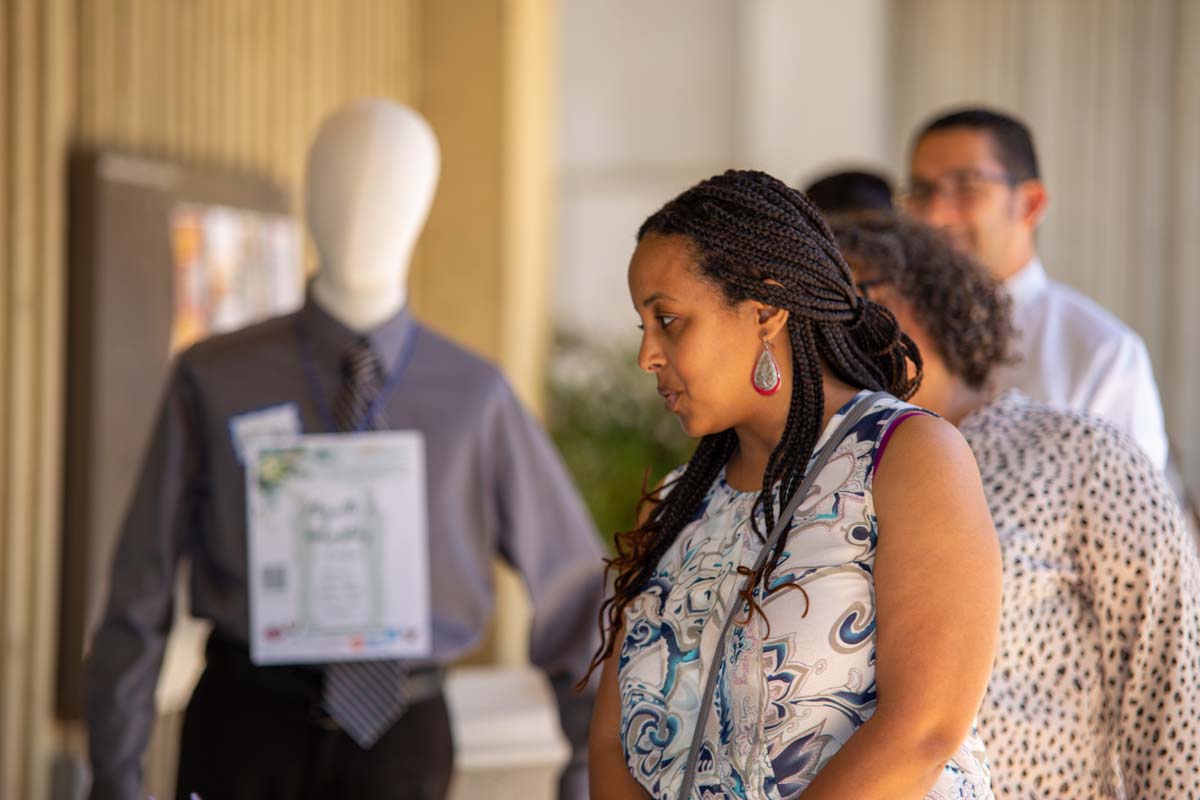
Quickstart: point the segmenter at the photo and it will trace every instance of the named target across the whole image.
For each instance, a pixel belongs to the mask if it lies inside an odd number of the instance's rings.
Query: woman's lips
[[[658,392],[663,399],[665,407],[668,411],[673,413],[675,411],[679,397],[679,392],[659,387]]]

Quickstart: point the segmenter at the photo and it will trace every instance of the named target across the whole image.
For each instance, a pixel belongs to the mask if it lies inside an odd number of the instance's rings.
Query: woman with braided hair
[[[985,755],[972,727],[990,672],[998,626],[1000,586],[998,549],[974,459],[954,427],[903,402],[920,381],[920,354],[886,309],[859,296],[826,223],[802,194],[761,172],[729,171],[686,190],[643,223],[629,269],[629,289],[644,332],[638,360],[688,434],[701,438],[693,456],[648,496],[635,530],[617,535],[614,592],[601,610],[603,641],[592,667],[603,667],[589,748],[592,800],[635,798],[991,798]]]

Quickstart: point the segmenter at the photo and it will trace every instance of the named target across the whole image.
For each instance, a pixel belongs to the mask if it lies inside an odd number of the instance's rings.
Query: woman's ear
[[[768,340],[773,340],[785,327],[788,320],[789,312],[785,309],[759,302],[755,302],[755,310],[756,318],[759,328],[759,336]],[[773,279],[765,279],[764,283],[784,289],[784,285]]]
[[[755,307],[756,320],[759,328],[759,337],[772,341],[786,326],[789,315],[788,310],[756,302]]]

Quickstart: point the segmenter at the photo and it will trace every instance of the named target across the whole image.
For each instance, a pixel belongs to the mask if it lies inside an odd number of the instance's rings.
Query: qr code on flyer
[[[275,591],[282,591],[286,589],[287,585],[287,567],[278,565],[263,567],[263,585],[265,589]]]

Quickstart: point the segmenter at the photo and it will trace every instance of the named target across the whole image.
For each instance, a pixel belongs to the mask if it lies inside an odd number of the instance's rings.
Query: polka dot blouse
[[[999,652],[979,720],[980,733],[987,744],[997,798],[1200,798],[1200,571],[1195,543],[1163,478],[1130,439],[1105,423],[1081,415],[1050,409],[1012,390],[966,418],[959,427],[976,455],[1004,556],[1004,594]]]

